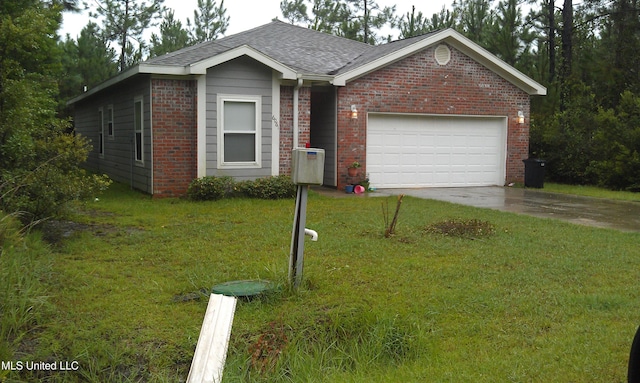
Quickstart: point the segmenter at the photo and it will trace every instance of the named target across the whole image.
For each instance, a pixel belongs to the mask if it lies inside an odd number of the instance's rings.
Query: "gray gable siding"
[[[150,81],[148,75],[134,80],[130,80],[95,95],[75,105],[75,132],[90,139],[91,150],[86,163],[86,167],[93,171],[109,175],[113,180],[129,184],[133,181],[133,187],[148,193],[152,193],[151,176],[151,136]],[[143,99],[144,137],[143,142],[144,164],[136,164],[133,160],[133,120],[134,98],[142,95]],[[99,129],[98,112],[99,108],[103,108],[105,125],[104,136],[104,157],[99,157]],[[114,119],[114,137],[108,137],[107,118],[107,113],[109,105],[113,105]]]
[[[272,117],[273,113],[272,86],[272,73],[271,69],[247,57],[241,57],[209,69],[207,73],[207,81],[206,92],[207,96],[206,107],[206,145],[207,149],[206,172],[207,176],[232,176],[238,179],[253,179],[271,175],[272,157]],[[251,96],[261,96],[262,101],[261,132],[261,168],[245,169],[218,169],[217,154],[218,133],[217,128],[217,94],[225,94]]]

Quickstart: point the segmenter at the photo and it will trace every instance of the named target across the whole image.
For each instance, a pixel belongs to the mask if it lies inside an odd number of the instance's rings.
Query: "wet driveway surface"
[[[578,224],[628,231],[640,232],[640,202],[630,202],[610,200],[545,192],[541,190],[504,187],[472,187],[468,188],[430,188],[408,189],[379,189],[378,193],[390,195],[404,194],[415,197],[438,200],[478,207],[525,214],[539,217],[560,219]]]

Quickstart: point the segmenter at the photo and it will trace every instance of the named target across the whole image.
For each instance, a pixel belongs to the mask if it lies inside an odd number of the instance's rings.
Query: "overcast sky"
[[[225,35],[229,35],[244,31],[270,22],[273,18],[277,17],[284,21],[279,8],[280,0],[225,0],[224,4],[230,19],[229,27]],[[450,8],[453,0],[376,0],[380,7],[396,5],[396,15],[404,15],[411,11],[412,5],[416,4],[416,12],[420,11],[429,18],[433,13],[439,12],[443,6]],[[187,17],[193,20],[193,12],[197,7],[197,0],[165,0],[164,5],[175,10],[175,18],[180,19],[185,27]],[[68,32],[74,40],[89,20],[87,14],[75,14],[65,13],[61,35],[65,36]],[[397,39],[397,31],[392,31],[384,34],[391,33],[393,37]],[[215,2],[220,5],[220,0]],[[94,0],[88,0],[90,4]]]

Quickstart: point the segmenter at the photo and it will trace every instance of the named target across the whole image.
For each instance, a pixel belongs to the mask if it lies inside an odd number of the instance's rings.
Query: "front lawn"
[[[15,359],[78,362],[76,371],[13,371],[8,378],[30,381],[47,378],[54,382],[173,382],[186,380],[208,299],[193,300],[197,293],[221,282],[245,279],[269,279],[281,287],[264,298],[238,301],[223,382],[625,382],[629,349],[640,318],[640,233],[625,233],[502,212],[405,197],[394,237],[385,238],[381,203],[387,201],[392,214],[396,197],[366,197],[332,198],[312,194],[308,203],[307,226],[319,232],[319,242],[306,241],[304,285],[296,294],[285,287],[294,207],[294,200],[273,201],[238,199],[194,203],[182,200],[154,200],[115,184],[100,200],[84,205],[75,218],[76,224],[58,233],[67,239],[54,245],[46,315],[24,343]],[[444,235],[434,229],[444,222],[472,222],[492,228],[493,232]]]
[[[635,202],[640,202],[640,193],[628,191],[615,191],[601,187],[585,185],[573,185],[553,183],[545,183],[543,191],[566,194],[572,194],[592,197]]]

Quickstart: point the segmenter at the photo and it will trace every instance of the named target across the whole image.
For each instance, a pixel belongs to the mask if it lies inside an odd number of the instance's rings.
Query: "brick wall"
[[[279,123],[280,133],[280,159],[279,168],[280,174],[291,175],[291,154],[293,146],[293,100],[294,86],[281,86],[280,95],[280,119]],[[298,91],[298,129],[299,133],[297,146],[304,147],[306,143],[310,142],[311,95],[311,87],[301,87]]]
[[[196,98],[197,92],[197,86],[196,81],[186,80],[152,79],[152,108],[153,160],[153,197],[174,197],[184,195],[190,182],[197,176],[197,126],[196,122],[197,108]]]
[[[460,52],[451,47],[451,61],[445,66],[438,65],[434,58],[434,48],[429,48],[382,69],[350,82],[344,87],[338,88],[338,188],[342,189],[347,183],[346,167],[354,161],[359,161],[362,165],[361,174],[366,174],[366,113],[372,112],[420,113],[439,114],[508,116],[506,182],[522,182],[524,177],[523,159],[527,158],[529,142],[529,95]],[[516,117],[519,110],[525,113],[525,124],[517,124]],[[357,105],[359,119],[351,119],[351,105]]]
[[[286,175],[291,175],[291,152],[293,140],[293,86],[281,86],[280,91],[280,116],[279,127],[280,131],[279,164],[279,174]]]
[[[299,94],[298,98],[299,108],[298,124],[299,134],[298,147],[304,147],[308,143],[310,143],[310,130],[311,108],[311,87],[303,87],[299,89]]]

